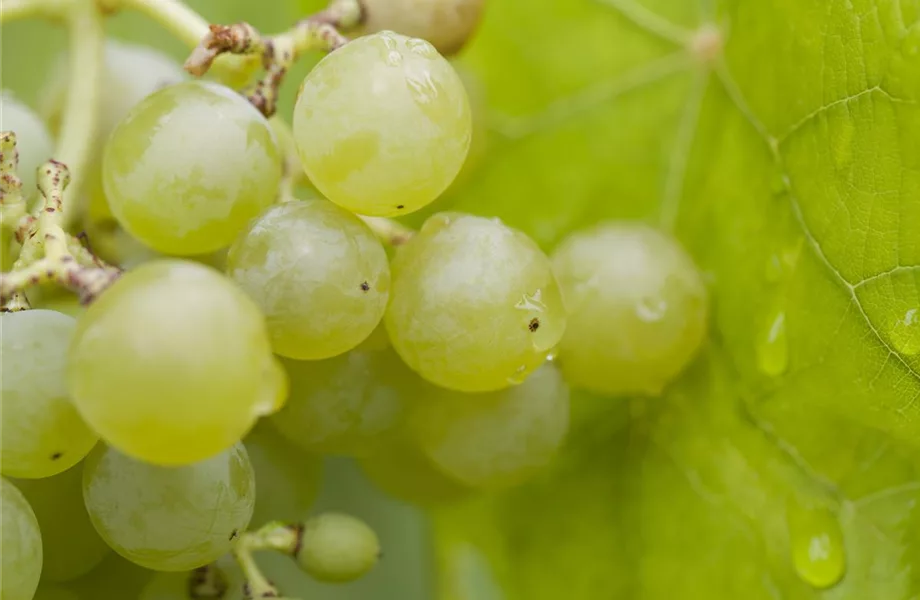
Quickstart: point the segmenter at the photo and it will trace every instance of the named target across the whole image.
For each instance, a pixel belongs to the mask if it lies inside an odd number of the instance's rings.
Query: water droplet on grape
[[[664,318],[667,312],[668,304],[666,300],[662,298],[651,298],[647,297],[642,299],[635,305],[635,313],[639,319],[645,322],[657,322]]]
[[[407,43],[408,48],[414,53],[424,57],[434,57],[437,53],[433,45],[425,40],[417,38],[411,38]]]
[[[920,309],[916,308],[907,309],[900,318],[895,321],[889,333],[889,338],[895,350],[901,354],[911,356],[920,352]]]
[[[397,50],[392,50],[387,53],[386,63],[391,66],[400,66],[402,63],[402,56]]]
[[[813,587],[820,589],[828,588],[838,583],[845,573],[846,567],[845,549],[842,531],[837,516],[827,508],[807,508],[796,505],[790,505],[787,516],[793,565],[799,577]]]
[[[756,351],[758,366],[763,373],[770,376],[777,376],[783,374],[788,367],[788,346],[786,328],[786,316],[784,310],[780,309],[773,312],[766,321],[766,327],[758,338]]]

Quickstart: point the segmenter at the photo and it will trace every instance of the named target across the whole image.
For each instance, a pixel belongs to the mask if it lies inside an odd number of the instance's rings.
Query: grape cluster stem
[[[255,562],[253,555],[255,551],[272,550],[285,554],[295,556],[300,546],[303,532],[302,526],[277,522],[272,522],[255,531],[243,533],[233,547],[232,552],[243,573],[246,580],[245,598],[249,599],[270,598],[280,598],[279,590],[267,580]]]

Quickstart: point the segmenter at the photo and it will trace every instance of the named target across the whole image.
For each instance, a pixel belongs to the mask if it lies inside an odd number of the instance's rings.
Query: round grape
[[[364,522],[354,517],[338,513],[325,513],[310,519],[305,523],[301,542],[296,557],[297,561],[305,571],[319,581],[338,583],[352,581],[361,577],[373,568],[380,556],[380,544],[375,532]]]
[[[16,487],[4,478],[0,477],[0,521],[2,521],[2,552],[0,552],[0,573],[2,580],[0,584],[0,596],[5,600],[31,599],[37,589],[42,569],[42,540],[38,522],[28,502]]]
[[[203,81],[190,81],[163,88],[141,101],[114,130],[105,147],[103,159],[103,178],[105,194],[113,214],[127,231],[154,249],[167,254],[199,254],[214,251],[231,243],[241,229],[276,199],[281,173],[281,157],[274,134],[266,119],[241,95],[217,84]]]
[[[67,348],[74,334],[76,323],[72,317],[54,311],[37,309],[11,313],[0,313],[0,375],[0,409],[2,413],[0,446],[3,460],[0,469],[4,475],[23,478],[49,477],[70,468],[84,458],[99,438],[86,424],[69,398],[67,386]]]
[[[450,476],[473,488],[500,488],[520,484],[549,463],[563,443],[569,424],[569,391],[558,370],[548,362],[520,385],[500,391],[483,394],[465,394],[445,390],[424,403],[419,403],[412,417],[412,429],[420,446],[435,465]]]
[[[110,548],[100,537],[91,523],[84,504],[82,489],[82,464],[52,477],[32,480],[16,480],[16,484],[33,509],[41,529],[43,542],[43,561],[42,580],[58,582],[69,581],[86,574],[99,564],[110,553]]]
[[[16,134],[19,163],[17,173],[22,183],[22,193],[24,199],[37,196],[36,177],[37,169],[53,156],[53,141],[44,123],[32,109],[18,100],[8,90],[1,90],[0,95],[0,104],[3,108],[0,112],[0,131],[11,131]]]
[[[399,250],[391,267],[393,278],[390,304],[385,317],[385,324],[395,349],[411,368],[435,384],[460,391],[474,392],[498,390],[521,382],[540,365],[562,336],[567,321],[559,290],[548,260],[532,240],[497,220],[460,214],[442,213],[429,219],[418,234]]]
[[[470,142],[471,122],[469,102],[461,81],[448,62],[427,42],[387,31],[356,39],[325,57],[308,75],[301,86],[293,118],[293,131],[303,167],[316,188],[330,200],[356,213],[379,216],[406,214],[419,209],[436,199],[453,181],[464,162]]]
[[[227,260],[227,272],[257,303],[265,315],[274,351],[285,357],[314,360],[332,357],[352,349],[369,336],[379,323],[384,313],[389,295],[390,279],[388,259],[382,245],[366,224],[352,214],[324,199],[284,202],[273,207],[251,223],[230,249]]]
[[[392,30],[404,35],[425,39],[435,46],[439,52],[446,56],[458,52],[471,36],[479,22],[483,12],[485,0],[362,0],[363,18],[362,30],[369,32]]]
[[[637,223],[607,223],[574,234],[562,242],[553,255],[553,267],[562,288],[569,316],[568,327],[559,348],[559,362],[566,380],[574,386],[609,395],[649,394],[655,395],[687,365],[701,346],[707,328],[707,292],[699,272],[692,260],[673,238],[651,227]]]
[[[230,281],[209,267],[186,261],[165,260],[146,263],[126,273],[80,316],[69,354],[69,384],[75,404],[85,418],[107,443],[136,458],[160,465],[183,465],[216,455],[241,439],[259,416],[275,410],[278,390],[270,389],[272,356],[263,318],[251,300]]]
[[[204,566],[228,552],[234,539],[249,525],[255,499],[254,473],[243,444],[238,444],[219,455],[204,461],[181,467],[161,467],[134,460],[111,448],[102,447],[88,457],[84,468],[83,491],[87,510],[97,531],[114,550],[129,560],[147,568],[162,571],[184,571]]]

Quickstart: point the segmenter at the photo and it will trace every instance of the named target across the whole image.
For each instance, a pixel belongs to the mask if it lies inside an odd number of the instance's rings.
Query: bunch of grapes
[[[454,52],[469,35],[483,3],[461,2],[368,2],[365,33],[327,55],[301,83],[290,130],[260,113],[244,95],[213,81],[189,80],[178,66],[151,50],[114,42],[107,44],[101,143],[89,169],[83,208],[87,231],[122,235],[110,251],[127,270],[86,308],[63,307],[48,290],[33,290],[36,308],[0,315],[2,330],[2,599],[30,600],[40,583],[77,580],[106,562],[110,550],[145,570],[168,573],[151,579],[141,598],[240,597],[256,588],[246,567],[246,543],[285,551],[318,580],[348,581],[370,570],[380,552],[377,537],[363,522],[334,512],[300,523],[316,493],[319,455],[355,456],[371,480],[396,497],[424,506],[460,500],[472,493],[520,484],[546,466],[563,444],[569,425],[570,386],[608,395],[656,394],[690,362],[705,336],[706,289],[692,261],[669,235],[641,224],[609,223],[573,235],[548,256],[526,235],[490,217],[441,211],[416,231],[393,238],[380,233],[381,219],[409,214],[431,204],[451,185],[466,161],[475,115],[461,79],[440,52]],[[11,97],[4,96],[4,127],[18,134],[20,170],[28,176],[48,157],[56,125],[54,92],[47,125]],[[295,155],[317,194],[298,198],[280,193]],[[228,553],[243,557],[243,571],[227,562]],[[419,11],[418,6],[457,8],[444,13]]]

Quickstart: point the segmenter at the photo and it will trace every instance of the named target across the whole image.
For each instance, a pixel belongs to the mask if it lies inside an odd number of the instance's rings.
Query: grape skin
[[[302,535],[302,541],[296,558],[303,569],[318,581],[341,583],[355,580],[369,571],[376,563],[380,554],[380,544],[375,532],[361,520],[346,514],[329,512],[314,517],[306,521]]]
[[[423,377],[440,386],[466,392],[494,391],[519,383],[538,367],[561,338],[565,328],[566,317],[558,287],[547,258],[531,239],[494,219],[451,213],[432,216],[409,243],[399,248],[391,267],[393,280],[390,303],[384,321],[394,347],[406,363]]]
[[[368,32],[376,32],[384,30],[392,30],[404,35],[424,39],[431,43],[442,54],[447,56],[458,52],[471,36],[482,16],[485,0],[362,0],[364,21],[361,30]]]
[[[268,207],[275,199],[281,175],[281,157],[274,133],[265,118],[242,96],[227,88],[211,82],[189,81],[161,89],[140,102],[112,133],[104,150],[103,163],[104,190],[112,212],[120,224],[135,237],[154,249],[167,254],[185,255],[212,252],[230,244],[247,222]]]
[[[436,466],[452,477],[473,488],[501,488],[520,484],[549,463],[563,443],[569,425],[569,391],[559,372],[551,363],[547,363],[520,385],[496,392],[475,395],[444,391],[417,406],[411,420],[411,427],[421,448]]]
[[[25,498],[15,486],[0,476],[0,515],[2,542],[2,552],[0,552],[0,572],[2,579],[0,586],[0,596],[4,600],[31,599],[39,583],[42,567],[42,541],[39,525],[31,508]]]
[[[559,362],[566,379],[574,386],[609,395],[657,395],[695,356],[705,337],[707,326],[707,289],[694,262],[673,238],[645,224],[611,222],[573,234],[562,242],[553,254],[553,267],[562,288],[569,315],[569,324],[558,350]]]
[[[82,492],[82,465],[78,465],[60,474],[48,478],[32,480],[17,480],[16,484],[33,509],[42,532],[43,544],[43,563],[42,580],[58,582],[70,581],[91,571],[109,554],[110,548],[100,537],[91,523],[84,504]]]
[[[79,319],[69,354],[69,378],[71,394],[80,412],[106,442],[132,457],[163,465],[182,465],[214,456],[242,438],[259,416],[275,410],[278,391],[266,388],[273,366],[264,320],[253,302],[230,281],[209,267],[178,260],[152,261],[127,272],[95,301]]]
[[[352,212],[377,216],[391,216],[413,212],[435,200],[449,185],[459,172],[469,148],[471,132],[470,106],[463,84],[448,62],[427,42],[388,32],[381,32],[352,41],[324,58],[310,73],[301,85],[293,117],[293,132],[304,170],[318,190],[327,198]]]
[[[227,272],[257,303],[265,315],[274,351],[289,358],[316,360],[336,356],[353,348],[367,338],[380,322],[389,297],[390,277],[388,259],[382,245],[366,224],[352,214],[322,198],[282,203],[271,208],[250,224],[231,247],[227,259]]]
[[[15,98],[9,90],[1,90],[0,95],[0,104],[3,108],[0,112],[0,131],[13,131],[17,137],[17,149],[19,156],[19,164],[17,173],[22,183],[22,193],[24,198],[37,197],[36,176],[37,169],[53,156],[53,142],[48,130],[41,118],[29,107]]]
[[[0,468],[5,476],[25,478],[48,477],[64,471],[82,460],[99,439],[83,420],[69,398],[66,379],[67,348],[75,330],[76,322],[72,317],[50,310],[29,310],[20,312],[0,314],[0,374],[0,409],[2,413],[2,464]]]
[[[207,460],[177,468],[160,467],[134,460],[111,448],[100,447],[87,458],[83,476],[83,493],[88,513],[98,532],[114,550],[129,560],[147,568],[164,571],[185,571],[204,566],[228,552],[233,541],[249,524],[255,500],[254,474],[246,451],[242,444],[236,444],[227,451]]]

